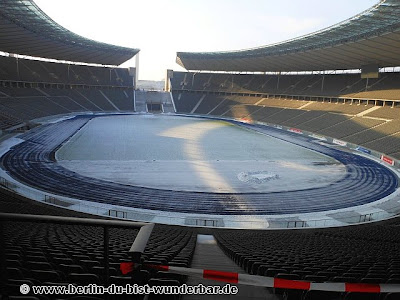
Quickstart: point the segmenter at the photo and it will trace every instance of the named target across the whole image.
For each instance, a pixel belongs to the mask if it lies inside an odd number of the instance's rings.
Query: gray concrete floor
[[[212,236],[209,235],[207,239],[198,239],[194,255],[191,266],[192,268],[216,270],[222,271],[242,273],[247,273],[234,263],[230,258],[226,256],[216,243]],[[266,288],[242,285],[238,284],[238,294],[234,295],[213,295],[215,296],[207,295],[185,295],[182,300],[213,299],[223,300],[236,299],[270,300],[281,299],[274,295],[269,293]],[[211,280],[207,280],[189,276],[187,283],[189,285],[196,285],[201,284],[206,285],[215,285],[224,286],[226,283]]]

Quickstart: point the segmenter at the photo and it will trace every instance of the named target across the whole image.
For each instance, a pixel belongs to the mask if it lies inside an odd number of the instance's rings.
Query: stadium
[[[400,174],[400,19],[400,4],[395,0],[382,0],[354,17],[322,30],[279,43],[243,50],[219,52],[177,52],[175,62],[187,71],[166,70],[164,88],[143,88],[138,82],[138,68],[120,68],[120,64],[139,55],[140,50],[98,42],[73,33],[52,20],[33,0],[0,1],[0,204],[1,299],[345,299],[400,300],[399,178]],[[100,292],[94,288],[111,285],[155,288],[149,292]],[[207,295],[203,290],[213,286],[218,291]],[[191,295],[185,288],[201,286]],[[87,292],[77,292],[78,287],[87,287]]]

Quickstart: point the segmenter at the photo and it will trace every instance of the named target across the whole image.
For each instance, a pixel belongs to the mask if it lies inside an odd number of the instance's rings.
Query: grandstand
[[[189,72],[169,72],[170,92],[135,91],[135,79],[129,70],[118,66],[138,53],[139,49],[132,49],[96,42],[74,34],[53,21],[31,0],[17,0],[0,2],[0,51],[10,53],[0,58],[0,142],[6,142],[0,149],[1,170],[10,180],[0,177],[0,299],[54,299],[48,295],[21,295],[21,284],[57,286],[100,284],[167,286],[220,284],[208,277],[239,286],[238,299],[370,299],[383,300],[398,299],[400,279],[398,199],[398,177],[400,153],[400,94],[399,73],[386,69],[400,65],[398,50],[400,25],[398,18],[400,7],[396,0],[382,0],[370,9],[348,20],[319,32],[270,46],[231,52],[195,53],[177,53],[177,62]],[[229,125],[267,135],[333,158],[347,170],[342,178],[325,187],[270,193],[247,192],[218,193],[142,187],[91,178],[64,168],[57,163],[55,151],[90,121],[106,116],[130,115],[138,112],[175,113],[215,120],[227,120]],[[269,214],[278,216],[269,223],[270,228],[246,229],[220,228],[223,215],[251,217]],[[229,299],[234,296],[165,295],[59,296],[60,299]],[[185,217],[185,226],[157,224],[151,232],[141,231],[154,219],[145,212],[163,210],[173,219],[180,213],[190,216],[205,215],[200,220]],[[333,220],[344,218],[350,222],[335,223],[337,227],[329,227],[316,218],[314,226],[297,215],[327,210]],[[361,78],[361,73],[325,71],[359,69],[371,64],[380,71],[378,78]],[[77,211],[79,203],[97,205],[97,213]],[[133,272],[126,275],[120,263],[141,262]],[[15,182],[23,183],[31,197],[20,194]],[[135,208],[138,212],[129,222],[125,208]],[[19,55],[62,60],[74,63],[23,58]],[[342,210],[365,204],[360,210]],[[201,242],[202,235],[208,236],[208,242]],[[208,269],[232,273],[207,272]],[[180,272],[169,272],[176,266]],[[46,196],[38,201],[37,194]],[[201,273],[205,279],[196,278]]]
[[[0,95],[1,117],[0,129],[5,129],[25,126],[32,120],[54,115],[80,112],[129,111],[134,111],[133,80],[127,69],[85,66],[21,59],[10,57],[0,57],[0,67],[2,71],[0,77]]]
[[[184,91],[173,89],[172,93],[178,113],[190,113],[239,119],[245,118],[253,121],[292,127],[338,139],[342,139],[351,143],[365,146],[373,150],[391,155],[396,158],[400,158],[397,154],[399,148],[396,140],[399,133],[398,123],[400,119],[400,105],[397,101],[365,99],[319,98],[312,99],[308,97],[290,96],[278,96],[266,94],[260,92],[253,95],[246,93],[230,93],[226,96],[220,92],[202,92],[188,90]],[[390,140],[389,145],[384,146],[379,143],[381,139]]]
[[[355,101],[369,100],[370,103],[380,100],[398,100],[398,85],[399,73],[380,73],[380,78],[367,80],[360,78],[360,74],[322,74],[312,74],[298,75],[284,74],[278,75],[268,74],[264,75],[258,74],[253,75],[245,74],[208,73],[204,72],[198,73],[192,72],[175,72],[171,81],[173,90],[204,92],[210,91],[226,93],[249,94],[264,94],[273,96],[277,98],[300,99],[311,99],[309,100],[325,99],[328,101],[343,101],[348,99]]]

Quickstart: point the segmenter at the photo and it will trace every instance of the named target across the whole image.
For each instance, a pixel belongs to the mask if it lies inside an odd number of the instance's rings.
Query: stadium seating
[[[0,130],[23,126],[31,120],[48,116],[76,112],[117,111],[133,111],[133,81],[126,68],[113,68],[76,65],[14,58],[10,57],[0,56]]]
[[[103,265],[104,258],[103,245],[103,229],[95,226],[67,225],[44,223],[6,222],[3,229],[4,233],[5,253],[7,272],[6,290],[2,291],[2,295],[20,295],[18,286],[22,283],[51,285],[72,283],[80,285],[84,285],[92,283],[103,284],[105,280]],[[142,258],[144,263],[158,263],[189,267],[194,250],[196,237],[194,230],[168,226],[157,225],[153,231]],[[139,230],[111,228],[110,233],[110,254],[109,258],[110,266],[110,275],[109,282],[119,284],[132,283],[130,276],[122,275],[119,269],[119,263],[123,261],[130,261],[128,251]],[[0,212],[69,216],[94,217],[86,214],[64,209],[23,198],[5,190],[0,190]],[[143,271],[137,279],[142,284],[148,283],[151,278],[170,279],[171,274],[164,274],[153,270]],[[178,284],[183,283],[186,278],[180,275]]]
[[[6,87],[8,88],[0,87],[0,105],[4,122],[3,129],[17,124],[18,121],[25,122],[42,117],[60,114],[66,114],[74,112],[103,111],[133,111],[133,98],[132,91],[116,89],[87,89],[77,88],[72,90],[51,88],[41,89]]]
[[[196,104],[200,99],[202,95],[192,94],[188,95],[185,93],[186,94],[177,93],[173,93],[173,97],[174,99],[175,105],[178,111],[182,113],[190,113],[194,108]]]
[[[392,108],[390,107],[383,107],[379,109],[371,112],[367,114],[367,116],[372,117],[382,118],[387,119],[400,119],[400,115],[397,107]]]
[[[268,75],[192,73],[175,72],[172,80],[174,102],[178,112],[250,120],[293,127],[341,139],[400,158],[400,108],[398,104],[376,108],[371,100],[395,100],[399,100],[398,73],[388,73],[367,83],[357,74]],[[223,251],[248,273],[285,279],[307,280],[317,282],[400,283],[399,234],[399,221],[395,219],[391,221],[346,228],[294,230],[283,231],[219,230],[212,231]],[[132,277],[122,275],[119,269],[120,262],[130,260],[127,252],[138,231],[113,228],[110,233],[109,278],[104,277],[103,233],[101,228],[93,226],[8,222],[2,227],[6,268],[6,288],[1,294],[19,295],[19,284],[102,284],[106,282],[120,284],[133,283],[156,285],[172,285],[185,283],[186,277],[160,271],[142,269]],[[93,111],[133,111],[132,79],[126,69],[62,64],[0,56],[0,130],[28,124],[35,119],[53,115]],[[143,262],[189,267],[194,252],[197,230],[157,224],[143,256]],[[84,217],[93,216],[29,200],[5,190],[0,190],[0,212]],[[339,297],[346,299],[395,299],[398,295],[367,296],[355,293],[339,294],[323,292],[291,293],[275,290],[297,299],[332,299]],[[199,199],[182,196],[182,205],[197,203]],[[208,204],[219,202],[211,195]],[[359,173],[359,182],[369,176]],[[169,195],[159,201],[167,202]],[[147,195],[146,203],[154,196]]]
[[[0,56],[0,80],[27,82],[58,83],[63,84],[100,85],[132,87],[133,83],[132,79],[129,75],[128,70],[124,68],[111,68],[59,63],[24,59],[18,59],[11,57]]]
[[[397,247],[400,237],[398,233],[398,219],[389,224],[375,225],[331,229],[271,231],[220,230],[214,234],[220,246],[227,255],[250,274],[280,278],[303,280],[318,282],[351,282],[374,283],[390,283],[399,282],[400,262],[397,253]],[[303,295],[305,299],[329,299],[334,296],[347,299],[353,299],[351,293],[340,295],[333,293],[328,293],[323,297],[317,292],[308,292]],[[367,295],[367,297],[378,297],[372,299],[379,299],[379,295]]]
[[[346,103],[339,103],[315,102],[311,102],[307,107],[308,110],[313,110],[326,111],[338,113],[355,115],[364,111],[372,107],[370,106],[360,105],[354,104],[350,105]]]
[[[325,75],[323,93],[321,89],[321,75],[247,75],[192,73],[174,72],[174,77],[171,81],[174,98],[178,112],[190,113],[237,119],[243,119],[293,127],[331,137],[340,139],[400,158],[398,151],[400,129],[397,124],[400,119],[399,103],[390,101],[382,107],[383,102],[371,101],[368,92],[373,94],[375,99],[399,99],[396,80],[400,76],[396,73],[389,73],[381,74],[381,78],[368,81],[367,91],[365,91],[365,80],[361,79],[359,74]],[[355,97],[361,93],[370,101],[356,98],[342,99],[336,98],[340,96]],[[390,91],[395,96],[391,97],[384,96]]]
[[[211,91],[217,91],[243,93],[263,93],[279,95],[294,95],[336,97],[345,97],[359,99],[378,99],[399,100],[398,73],[384,73],[377,79],[369,79],[367,86],[366,79],[361,79],[359,74],[308,74],[302,75],[238,74],[208,73],[174,72],[174,76],[171,80],[173,91],[184,90]]]
[[[337,124],[325,129],[319,130],[317,132],[325,135],[334,137],[339,138],[344,138],[351,135],[362,131],[366,129],[374,127],[384,123],[384,121],[380,120],[365,118],[355,117],[342,122],[338,122]]]
[[[214,230],[213,233],[220,247],[232,260],[250,274],[288,279],[306,280],[318,282],[400,283],[400,261],[398,257],[398,246],[400,239],[398,228],[400,223],[398,218],[376,224],[326,229],[280,230]],[[7,270],[6,292],[12,295],[19,295],[19,286],[23,283],[48,285],[74,283],[79,285],[104,282],[102,229],[93,226],[41,224],[37,223],[7,222],[4,227],[6,264]],[[189,266],[194,251],[196,229],[157,225],[146,248],[143,258],[145,262],[183,266]],[[53,215],[87,217],[88,215],[29,200],[2,189],[0,196],[0,212],[6,212]],[[138,230],[116,229],[110,230],[110,272],[109,282],[119,284],[132,283],[128,276],[122,275],[119,270],[119,263],[130,259],[127,252]],[[182,284],[186,281],[185,276],[147,269],[134,276],[137,283],[144,284]],[[321,292],[300,292],[290,299],[321,299]],[[342,299],[353,299],[354,295],[346,294],[325,293],[323,299],[333,299],[338,296]],[[277,290],[277,293],[286,292]]]
[[[304,105],[308,103],[308,101],[298,100],[289,99],[281,98],[276,98],[272,97],[274,98],[263,98],[261,102],[257,105],[270,106],[275,107],[294,108],[299,108]]]

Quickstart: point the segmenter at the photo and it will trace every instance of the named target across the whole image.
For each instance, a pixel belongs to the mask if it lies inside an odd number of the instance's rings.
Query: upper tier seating
[[[133,80],[126,68],[117,68],[90,66],[69,64],[23,59],[18,59],[11,57],[0,56],[0,80],[49,83],[71,84],[121,86],[133,86]]]
[[[175,72],[171,82],[173,91],[186,90],[234,92],[243,93],[263,93],[279,95],[302,95],[332,97],[343,97],[359,99],[377,99],[400,100],[399,91],[399,73],[381,73],[379,79],[369,79],[367,84],[367,79],[361,79],[359,74],[332,74],[278,75],[244,74],[203,73],[179,72]]]

